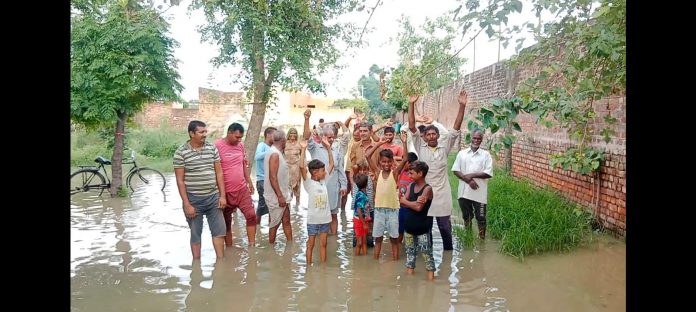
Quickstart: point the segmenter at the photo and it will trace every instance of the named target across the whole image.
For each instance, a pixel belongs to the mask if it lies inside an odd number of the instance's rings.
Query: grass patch
[[[151,160],[162,159],[162,158],[171,160],[177,148],[189,138],[186,129],[176,129],[163,123],[159,128],[131,128],[126,137],[126,147],[135,151],[140,155],[144,156]]]
[[[471,249],[476,246],[479,240],[475,239],[472,228],[465,228],[462,222],[453,222],[452,226],[453,234],[458,238],[458,242],[460,245],[460,247]]]
[[[134,150],[137,156],[136,160],[139,166],[147,166],[163,172],[173,172],[172,160],[175,150],[189,138],[185,129],[176,129],[164,124],[157,128],[145,128],[130,124],[126,127],[126,138],[124,155],[125,159],[130,156],[130,150]],[[111,160],[113,149],[109,147],[109,141],[102,136],[105,131],[87,130],[79,128],[71,133],[71,168],[75,168],[80,165],[96,165],[94,160],[98,155]],[[124,165],[124,174],[129,170],[131,165]],[[109,174],[111,169],[107,168]]]
[[[541,189],[537,188],[526,181],[516,181],[502,170],[495,169],[493,178],[489,181],[488,190],[487,232],[489,236],[500,241],[500,251],[516,258],[522,259],[527,256],[544,252],[563,252],[568,251],[578,246],[591,236],[591,224],[592,216],[583,207],[564,198],[559,194],[549,189]],[[458,216],[454,221],[453,230],[463,246],[470,247],[475,246],[478,242],[477,235],[473,234],[471,229],[464,229],[460,210],[456,201],[458,179],[450,172],[454,210]],[[449,154],[450,169],[457,154]]]
[[[117,196],[120,197],[124,197],[128,196],[129,191],[127,187],[124,186],[126,185],[121,185],[117,191]]]
[[[112,150],[107,147],[106,143],[101,139],[96,131],[75,130],[77,131],[71,133],[71,141],[70,161],[71,167],[76,167],[80,165],[96,165],[94,159],[98,156],[102,156],[106,158],[110,158],[112,154]]]

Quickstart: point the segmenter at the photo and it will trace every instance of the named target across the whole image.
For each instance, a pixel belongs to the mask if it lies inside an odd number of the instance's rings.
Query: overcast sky
[[[368,47],[355,51],[354,55],[341,57],[338,63],[348,65],[339,72],[331,73],[322,77],[322,81],[327,85],[327,96],[333,98],[351,97],[351,89],[355,87],[360,76],[366,74],[373,63],[381,67],[394,67],[398,64],[397,43],[389,44],[389,37],[395,37],[399,30],[398,20],[402,14],[409,16],[415,27],[421,25],[426,17],[435,18],[455,8],[462,1],[450,0],[382,0],[382,4],[375,11],[368,26],[376,28],[371,32],[365,34],[363,39],[368,42]],[[175,57],[180,61],[178,68],[181,77],[180,81],[183,86],[182,97],[186,100],[198,99],[198,87],[204,87],[227,91],[238,91],[242,89],[241,85],[233,83],[233,76],[238,75],[241,69],[229,67],[216,68],[209,62],[217,53],[216,47],[206,42],[202,42],[196,27],[205,23],[205,19],[201,11],[188,11],[191,0],[183,0],[180,5],[169,8],[164,15],[169,17],[172,37],[180,43],[180,47],[175,50]],[[476,52],[474,65],[474,44],[469,44],[459,55],[467,59],[463,74],[471,73],[474,68],[479,69],[496,62],[498,58],[498,41],[489,41],[484,31],[476,38]],[[536,20],[527,1],[523,1],[524,5],[523,13],[510,15],[510,25],[517,25],[527,20]],[[367,10],[344,17],[344,21],[352,21],[361,26],[365,23],[369,15]],[[514,54],[515,43],[513,39],[507,48],[500,47],[500,60],[505,59]],[[459,40],[453,44],[453,49],[458,50],[468,41],[474,32],[470,31],[469,37]],[[532,44],[532,36],[526,35],[525,47]],[[366,7],[373,7],[377,0],[366,1]]]

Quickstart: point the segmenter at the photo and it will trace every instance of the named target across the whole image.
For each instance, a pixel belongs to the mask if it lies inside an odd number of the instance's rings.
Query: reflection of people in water
[[[462,253],[459,254],[461,258],[459,262],[464,264],[459,270],[457,274],[459,288],[462,295],[468,300],[470,305],[481,307],[492,307],[486,303],[489,302],[493,302],[495,298],[486,293],[489,286],[487,280],[484,268],[485,255],[486,251],[478,249],[476,246],[472,252]]]
[[[436,295],[435,288],[432,283],[423,283],[422,280],[414,280],[402,277],[396,299],[397,306],[393,310],[410,311],[442,311],[442,304],[450,300],[435,300]],[[449,295],[449,292],[437,292],[441,293]]]
[[[231,255],[215,262],[210,278],[204,277],[200,261],[193,261],[190,281],[191,289],[185,301],[187,311],[247,311],[253,309],[255,297],[256,263],[255,255],[244,253]]]
[[[202,271],[200,261],[195,261],[194,259],[192,266],[190,277],[190,283],[191,289],[185,300],[186,310],[189,311],[196,310],[193,308],[199,307],[203,307],[207,301],[207,299],[211,290],[205,288],[200,285],[204,280],[203,272]]]

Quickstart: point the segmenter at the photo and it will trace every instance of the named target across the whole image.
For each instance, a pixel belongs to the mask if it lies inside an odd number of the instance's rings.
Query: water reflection
[[[71,302],[73,311],[112,311],[135,310],[160,311],[465,311],[625,311],[625,244],[610,238],[599,238],[595,244],[568,254],[533,257],[521,262],[499,254],[497,242],[489,240],[473,249],[443,251],[437,227],[433,228],[436,280],[427,282],[421,256],[414,275],[405,274],[404,259],[392,262],[388,242],[383,246],[383,256],[378,262],[370,256],[353,257],[351,212],[339,212],[339,234],[328,238],[328,261],[307,267],[305,261],[306,239],[306,203],[292,208],[291,219],[295,241],[288,243],[281,234],[275,246],[268,245],[268,217],[263,218],[257,233],[257,247],[248,247],[242,215],[234,216],[235,247],[225,249],[225,259],[216,262],[208,231],[203,231],[202,260],[192,262],[189,246],[189,230],[182,212],[173,174],[169,173],[166,191],[142,190],[125,198],[73,196],[71,203]]]

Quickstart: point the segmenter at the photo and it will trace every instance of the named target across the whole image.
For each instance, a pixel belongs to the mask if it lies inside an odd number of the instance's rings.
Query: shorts
[[[358,218],[353,217],[353,227],[355,231],[355,236],[358,237],[362,237],[367,235],[367,231],[364,227],[363,222]]]
[[[399,208],[399,212],[398,221],[399,225],[398,226],[398,230],[399,234],[403,234],[405,231],[405,218],[407,211],[405,211],[409,208],[400,207],[402,208]]]
[[[378,238],[383,236],[386,231],[387,235],[392,238],[398,238],[399,234],[399,210],[391,208],[381,208],[377,207],[375,211],[373,227],[373,237]]]
[[[226,228],[222,210],[218,208],[219,200],[219,194],[217,193],[206,196],[199,196],[187,193],[188,198],[190,203],[194,208],[196,212],[196,216],[192,219],[186,218],[188,224],[191,230],[190,241],[191,244],[200,244],[203,225],[203,215],[206,217],[212,237],[224,237]]]
[[[331,223],[327,223],[323,224],[307,224],[307,228],[308,236],[312,236],[317,235],[321,233],[329,233],[329,224]]]

